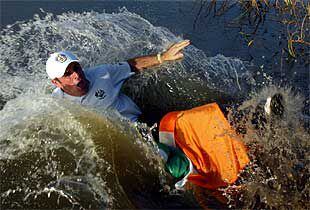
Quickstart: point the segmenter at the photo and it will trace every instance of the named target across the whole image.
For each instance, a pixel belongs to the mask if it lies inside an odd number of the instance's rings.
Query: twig
[[[300,38],[303,39],[303,29],[304,23],[306,19],[306,18],[308,15],[307,13],[303,19],[301,27]]]
[[[195,18],[193,28],[195,29],[197,22],[201,13],[203,8],[207,1],[201,0],[201,2],[200,0],[201,4],[198,12]]]
[[[307,42],[301,39],[297,39],[299,40],[292,40],[292,42],[297,43],[305,44],[310,46],[310,42]]]

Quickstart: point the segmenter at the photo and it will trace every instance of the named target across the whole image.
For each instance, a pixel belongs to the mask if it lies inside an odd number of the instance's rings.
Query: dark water
[[[235,21],[241,9],[235,6],[223,16],[215,17],[206,13],[195,22],[199,7],[199,2],[181,1],[176,2],[166,1],[91,1],[87,2],[59,1],[1,1],[0,90],[1,116],[0,141],[1,208],[38,208],[42,209],[51,208],[149,208],[154,209],[199,208],[203,207],[216,208],[294,208],[305,209],[309,203],[309,135],[307,131],[309,123],[309,65],[306,57],[289,58],[280,51],[286,44],[285,27],[275,20],[278,15],[271,13],[259,28],[252,47],[247,47],[247,42],[239,31],[253,31],[255,26],[245,21]],[[108,113],[103,110],[90,110],[65,102],[49,98],[52,87],[45,73],[45,60],[50,52],[66,49],[75,53],[81,60],[84,67],[121,61],[140,55],[154,53],[164,50],[172,43],[182,39],[190,39],[193,44],[185,50],[185,58],[182,62],[170,63],[148,71],[129,80],[123,88],[147,114],[159,116],[169,111],[185,109],[215,101],[226,106],[232,105],[232,112],[228,111],[228,118],[236,128],[243,127],[243,140],[248,145],[252,163],[242,174],[238,184],[244,186],[240,193],[233,193],[234,185],[221,190],[228,200],[224,205],[205,192],[199,190],[199,203],[194,195],[196,190],[182,192],[174,190],[170,178],[165,172],[156,147],[146,125],[133,125],[123,120],[115,113]],[[284,99],[285,113],[281,118],[273,117],[265,119],[263,128],[256,128],[250,119],[259,103],[277,93],[281,93]],[[138,128],[146,133],[143,138]]]

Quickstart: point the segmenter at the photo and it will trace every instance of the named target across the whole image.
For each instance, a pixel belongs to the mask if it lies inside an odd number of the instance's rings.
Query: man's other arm
[[[189,40],[185,40],[178,43],[173,44],[171,47],[164,52],[160,54],[143,56],[130,59],[127,61],[133,70],[137,72],[140,72],[147,68],[159,65],[165,62],[166,61],[172,61],[176,60],[181,59],[185,56],[182,52],[182,51],[186,46],[190,45],[190,41]]]

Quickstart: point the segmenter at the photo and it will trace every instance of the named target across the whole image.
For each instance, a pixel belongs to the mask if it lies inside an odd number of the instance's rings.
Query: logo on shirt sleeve
[[[100,100],[104,99],[106,96],[105,91],[101,89],[98,89],[95,93],[95,97],[96,97]]]

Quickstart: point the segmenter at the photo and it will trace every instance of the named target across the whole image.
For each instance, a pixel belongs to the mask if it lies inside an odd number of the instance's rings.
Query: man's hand
[[[162,60],[165,61],[171,61],[183,58],[184,57],[184,53],[183,55],[182,51],[186,46],[190,45],[190,40],[183,40],[183,41],[173,44],[172,46],[163,53],[162,54]]]

